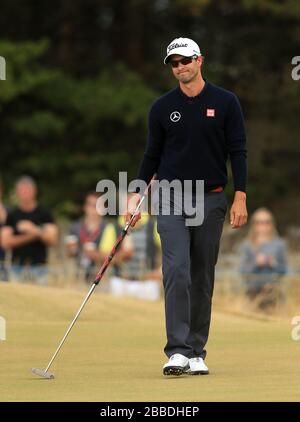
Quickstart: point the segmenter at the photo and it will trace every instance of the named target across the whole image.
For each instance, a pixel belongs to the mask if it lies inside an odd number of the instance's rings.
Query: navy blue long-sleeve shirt
[[[227,171],[226,162],[230,156],[235,191],[245,191],[247,174],[246,153],[246,138],[243,114],[237,97],[231,92],[216,86],[207,81],[199,95],[195,97],[187,97],[179,87],[169,92],[155,101],[150,110],[147,146],[144,155],[139,171],[138,178],[144,181],[148,184],[155,172],[157,180],[165,179],[171,181],[175,179],[183,180],[204,180],[205,189],[208,190],[218,186],[226,187],[227,181]]]

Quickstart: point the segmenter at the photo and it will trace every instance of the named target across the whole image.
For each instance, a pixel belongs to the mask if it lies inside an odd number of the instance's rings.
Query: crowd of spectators
[[[64,255],[75,263],[76,277],[87,283],[91,282],[105,258],[111,251],[123,227],[123,216],[113,218],[104,216],[104,205],[100,196],[95,191],[87,192],[83,202],[81,216],[71,223],[66,233],[61,233],[51,211],[38,202],[38,187],[34,179],[28,176],[21,176],[15,184],[15,206],[8,206],[3,203],[3,187],[0,183],[0,281],[33,282],[42,285],[47,285],[49,279],[48,248],[57,246],[63,236]],[[252,214],[248,227],[248,233],[240,245],[238,253],[240,262],[239,271],[244,283],[245,294],[251,300],[258,300],[261,309],[273,305],[279,301],[284,301],[284,295],[281,286],[282,277],[288,272],[287,251],[285,242],[278,234],[273,214],[267,208],[259,208]],[[130,234],[126,236],[111,265],[111,292],[115,294],[124,294],[136,291],[136,297],[146,297],[148,293],[143,293],[141,286],[154,298],[159,297],[160,285],[162,274],[160,255],[160,239],[157,231],[155,218],[145,213]]]

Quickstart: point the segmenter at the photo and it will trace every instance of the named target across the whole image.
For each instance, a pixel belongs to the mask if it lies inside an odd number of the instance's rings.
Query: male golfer
[[[227,207],[227,200],[223,190],[227,183],[227,172],[226,163],[229,155],[231,163],[235,195],[230,211],[230,223],[233,229],[240,227],[247,222],[246,195],[246,141],[243,115],[237,97],[232,93],[214,85],[202,77],[203,57],[198,46],[193,40],[186,38],[177,38],[169,44],[164,64],[169,64],[174,75],[180,85],[156,100],[152,106],[149,116],[149,132],[147,146],[140,168],[138,178],[148,183],[155,172],[157,180],[181,180],[204,180],[204,219],[201,225],[191,226],[186,225],[187,215],[183,212],[179,215],[157,215],[158,229],[161,238],[163,261],[163,277],[165,300],[167,343],[164,350],[169,359],[163,368],[164,375],[179,375],[186,372],[193,374],[208,374],[209,370],[204,361],[206,352],[204,348],[208,338],[211,315],[211,306],[214,282],[214,271],[217,260],[220,240]],[[127,221],[140,197],[136,192],[129,197]],[[170,199],[171,208],[176,207],[175,200]]]

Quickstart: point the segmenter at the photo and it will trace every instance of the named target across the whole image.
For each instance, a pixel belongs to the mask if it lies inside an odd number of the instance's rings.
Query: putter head
[[[47,372],[44,370],[36,368],[32,368],[31,370],[34,374],[46,379],[54,379],[54,375],[51,373]]]

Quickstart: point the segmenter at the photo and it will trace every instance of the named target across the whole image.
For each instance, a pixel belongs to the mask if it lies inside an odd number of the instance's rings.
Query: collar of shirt
[[[198,95],[191,97],[187,95],[181,90],[180,85],[178,88],[179,95],[186,101],[189,103],[194,103],[202,99],[205,95],[207,91],[209,86],[209,82],[205,79],[204,78],[205,83],[204,87]]]

